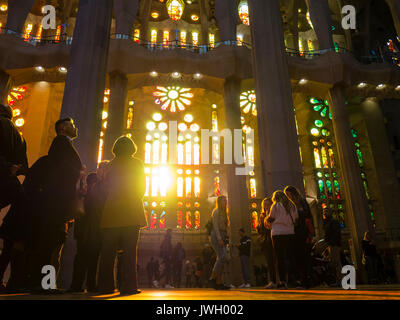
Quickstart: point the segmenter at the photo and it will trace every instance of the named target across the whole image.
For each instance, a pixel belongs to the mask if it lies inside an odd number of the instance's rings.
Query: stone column
[[[201,44],[204,45],[208,45],[208,18],[206,10],[205,1],[206,0],[200,0],[199,7],[200,5],[200,12],[201,32]]]
[[[346,108],[346,104],[343,87],[336,85],[329,91],[328,100],[332,115],[332,121],[336,142],[345,198],[347,218],[346,220],[351,233],[356,255],[356,261],[358,269],[362,272],[361,256],[362,252],[361,243],[362,238],[365,231],[373,231],[371,220],[369,214],[368,204],[361,178],[361,173],[355,149],[354,142],[351,132],[351,127]]]
[[[103,104],[107,61],[109,45],[112,11],[112,1],[80,0],[70,57],[63,101],[61,113],[61,117],[73,117],[79,130],[79,136],[75,143],[78,150],[81,156],[83,163],[87,165],[89,171],[96,169]]]
[[[126,75],[118,72],[114,72],[109,75],[110,91],[110,100],[108,110],[107,128],[105,133],[104,152],[104,159],[109,159],[109,160],[113,158],[112,149],[114,143],[116,139],[120,137],[123,133],[125,126],[124,127],[125,111],[125,105],[127,94],[127,79]]]
[[[393,160],[393,155],[389,143],[383,115],[377,98],[367,98],[361,105],[365,117],[365,121],[372,153],[374,165],[376,169],[377,187],[380,191],[381,199],[385,214],[380,220],[385,225],[378,225],[379,230],[383,227],[387,229],[400,227],[400,187],[397,178],[396,171]],[[383,105],[386,102],[382,101]]]
[[[138,0],[114,0],[114,13],[116,21],[116,34],[126,35],[129,39],[133,36],[133,26],[138,10],[139,5]]]
[[[150,40],[148,32],[148,23],[151,12],[151,5],[152,1],[145,1],[142,12],[141,13],[141,24],[140,35],[140,39],[144,41],[148,41]]]
[[[299,5],[298,0],[295,0],[293,6],[293,13],[290,26],[289,27],[290,35],[290,39],[292,42],[290,47],[289,48],[291,49],[295,49],[297,52],[299,49],[299,38],[298,19],[299,15],[298,11]]]
[[[319,42],[319,49],[321,50],[334,48],[333,40],[332,35],[332,22],[330,10],[328,0],[306,0],[307,5],[310,13],[310,17],[315,31]]]
[[[7,99],[8,93],[10,90],[12,86],[12,80],[10,75],[4,71],[2,70],[0,70],[0,103],[7,103]]]
[[[230,222],[231,238],[232,245],[238,244],[240,240],[239,237],[238,230],[243,227],[249,236],[251,229],[250,230],[251,222],[249,214],[248,197],[248,192],[246,184],[246,175],[236,175],[236,168],[239,166],[235,164],[233,153],[233,147],[235,144],[233,142],[232,149],[232,153],[233,165],[225,164],[226,170]],[[234,130],[237,129],[242,131],[240,101],[240,80],[234,78],[230,78],[225,81],[224,89],[225,111],[225,122],[226,128],[231,130],[232,134],[232,143],[234,140]],[[240,262],[235,248],[232,251],[233,255],[231,262],[232,271],[231,278],[234,283],[241,283]]]
[[[270,196],[276,189],[281,189],[288,185],[293,185],[303,191],[304,189],[301,163],[300,159],[299,146],[296,129],[290,79],[289,75],[287,57],[285,53],[283,31],[279,5],[279,0],[262,1],[256,0],[249,0],[251,22],[250,23],[252,36],[253,52],[253,65],[258,113],[258,124],[261,164],[263,171],[264,192]]]
[[[35,0],[8,0],[8,14],[6,28],[13,31],[18,33],[22,33],[24,29],[24,25],[27,17],[34,4]]]
[[[396,30],[398,36],[400,37],[400,1],[398,0],[386,0],[387,3],[391,11],[393,20]]]
[[[238,15],[237,10],[236,1],[232,0],[216,0],[215,5],[215,13],[217,20],[218,25],[220,34],[220,38],[222,42],[229,41],[234,41],[238,40],[236,35],[237,33],[236,27],[237,29],[237,19]]]

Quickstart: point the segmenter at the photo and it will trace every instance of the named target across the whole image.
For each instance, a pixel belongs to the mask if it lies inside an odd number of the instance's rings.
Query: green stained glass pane
[[[345,221],[344,214],[341,210],[339,213],[339,222],[340,226],[342,229],[345,228]]]
[[[320,128],[324,125],[322,121],[320,120],[315,120],[315,122],[314,122],[316,126]],[[326,132],[326,129],[322,129],[325,130]]]
[[[336,197],[338,199],[340,199],[340,186],[338,181],[336,180],[333,181]]]
[[[324,184],[323,180],[319,179],[321,180],[318,180],[318,184],[320,193],[322,196],[324,193]]]
[[[354,138],[357,138],[358,137],[358,133],[355,129],[351,129],[352,134]]]
[[[318,112],[319,111],[324,107],[322,104],[317,104],[319,105],[314,105],[313,109]]]
[[[322,113],[320,113],[322,117],[326,117],[327,112],[327,108],[325,108],[320,112]]]
[[[332,120],[332,115],[330,109],[329,112],[329,119]]]
[[[330,196],[333,196],[333,191],[332,184],[330,180],[327,180],[326,183],[327,188],[328,192],[329,197]]]
[[[363,157],[362,153],[360,149],[357,149],[356,151],[360,167],[363,167],[364,163],[363,162]]]
[[[320,101],[317,99],[313,97],[310,98],[310,103],[315,104],[319,103]]]
[[[366,179],[366,176],[364,172],[362,172],[361,175],[362,178],[365,179]]]
[[[321,131],[321,132],[323,136],[327,136],[327,129],[323,128]]]
[[[327,178],[331,177],[330,176],[329,173],[326,173],[325,176]]]
[[[317,176],[321,178],[323,175],[321,172],[317,172]]]
[[[338,209],[341,210],[343,209],[343,205],[342,204],[338,204]]]
[[[324,100],[324,104],[327,106],[329,106],[329,104],[327,100]]]
[[[333,177],[336,177],[337,175],[336,171],[335,173],[334,171],[332,174]]]
[[[356,148],[359,148],[360,146],[360,145],[357,141],[355,144]]]

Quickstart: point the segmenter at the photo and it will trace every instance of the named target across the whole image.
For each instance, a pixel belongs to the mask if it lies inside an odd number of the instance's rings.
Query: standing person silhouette
[[[224,196],[219,196],[216,202],[216,206],[212,213],[212,228],[210,237],[211,239],[211,244],[215,252],[216,252],[217,258],[213,268],[210,280],[211,283],[216,290],[229,290],[230,288],[224,285],[222,281],[222,277],[224,266],[226,260],[227,254],[227,250],[226,246],[229,242],[228,228],[229,224],[228,205],[227,198]]]
[[[137,150],[135,143],[128,137],[124,136],[117,139],[113,147],[114,158],[107,167],[104,182],[105,197],[106,199],[101,222],[102,244],[100,257],[99,278],[98,282],[99,292],[105,294],[114,293],[115,289],[114,276],[114,265],[118,250],[122,249],[120,276],[120,294],[137,294],[141,292],[138,290],[137,267],[137,248],[139,237],[140,229],[147,226],[147,222],[144,211],[143,203],[143,199],[145,191],[145,181],[144,166],[141,160],[134,157]]]
[[[40,158],[29,170],[24,184],[28,200],[30,213],[30,221],[32,228],[29,259],[31,281],[30,285],[33,291],[42,291],[41,284],[42,273],[41,268],[45,265],[54,265],[58,274],[59,262],[62,250],[67,234],[68,222],[76,217],[78,210],[77,206],[78,200],[77,183],[84,178],[84,170],[78,153],[73,145],[73,140],[77,138],[78,131],[71,118],[65,118],[57,121],[55,125],[56,136],[51,145],[47,156]]]

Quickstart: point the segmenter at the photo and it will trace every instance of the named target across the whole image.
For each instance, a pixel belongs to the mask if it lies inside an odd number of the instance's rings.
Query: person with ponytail
[[[278,266],[279,280],[278,289],[286,289],[287,287],[286,281],[291,279],[292,274],[289,273],[289,270],[294,271],[294,254],[293,250],[295,239],[295,225],[298,219],[297,209],[294,203],[286,197],[283,191],[279,190],[273,194],[272,199],[273,204],[271,208],[270,214],[267,220],[271,223],[271,228],[272,242]],[[289,262],[289,269],[287,266],[286,262]]]

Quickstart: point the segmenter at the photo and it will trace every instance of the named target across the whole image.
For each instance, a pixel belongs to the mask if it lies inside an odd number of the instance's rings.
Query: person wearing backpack
[[[296,263],[298,275],[297,284],[299,288],[309,287],[311,275],[311,257],[312,241],[315,235],[315,230],[313,224],[311,212],[308,203],[302,196],[299,190],[295,187],[291,186],[287,186],[284,190],[285,195],[296,205],[297,211],[299,218],[295,227],[295,235],[296,239],[295,243]]]
[[[273,246],[277,260],[279,276],[279,280],[278,289],[287,289],[286,280],[291,278],[295,263],[294,258],[295,229],[295,225],[298,219],[297,209],[294,203],[286,197],[283,191],[279,190],[273,194],[272,198],[273,204],[268,219],[272,226],[272,240]],[[288,269],[285,262],[289,261],[289,267]]]

